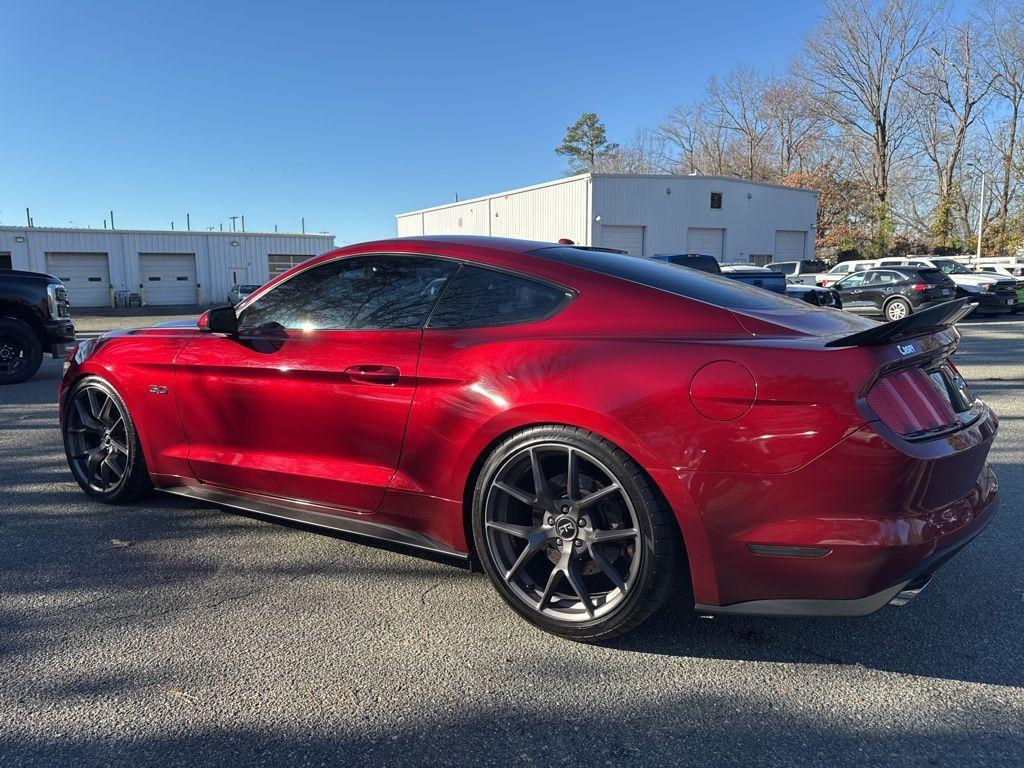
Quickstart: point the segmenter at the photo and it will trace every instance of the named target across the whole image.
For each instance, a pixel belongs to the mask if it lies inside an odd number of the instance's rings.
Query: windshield
[[[238,290],[242,293],[253,293],[260,287],[257,285],[242,285]]]
[[[949,259],[945,259],[943,260],[932,260],[936,267],[946,274],[972,274],[971,270],[970,270],[955,260]]]

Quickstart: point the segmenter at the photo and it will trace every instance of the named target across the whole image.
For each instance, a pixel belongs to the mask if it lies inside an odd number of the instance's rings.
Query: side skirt
[[[354,535],[393,545],[400,548],[410,548],[449,560],[454,560],[464,567],[469,566],[470,558],[467,553],[457,551],[449,546],[422,533],[372,521],[316,511],[305,507],[302,502],[292,502],[247,496],[205,486],[182,485],[157,489],[163,492],[277,519],[341,533]]]

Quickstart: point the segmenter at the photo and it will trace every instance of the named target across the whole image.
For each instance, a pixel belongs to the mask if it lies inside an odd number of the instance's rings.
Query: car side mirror
[[[237,335],[239,329],[237,316],[233,307],[225,306],[211,309],[206,312],[199,318],[198,324],[199,330],[230,335]]]

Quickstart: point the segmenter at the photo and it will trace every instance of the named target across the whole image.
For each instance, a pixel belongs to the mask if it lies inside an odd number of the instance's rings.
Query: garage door
[[[268,254],[268,261],[269,277],[273,278],[285,272],[294,266],[312,258],[312,255],[278,254]]]
[[[110,306],[110,277],[108,255],[104,253],[46,253],[47,272],[59,278],[66,286],[72,307],[87,307]]]
[[[144,298],[146,305],[192,305],[197,303],[196,286],[197,281],[195,255],[189,254],[139,253],[141,281],[145,294]]]
[[[714,256],[719,262],[723,262],[724,248],[724,229],[718,228],[688,228],[687,233],[687,252],[693,254],[700,254]]]
[[[805,258],[806,231],[799,231],[777,230],[775,234],[775,247],[773,261],[784,261],[801,260]]]
[[[602,247],[625,251],[633,256],[642,257],[644,253],[644,226],[604,225],[602,229]]]

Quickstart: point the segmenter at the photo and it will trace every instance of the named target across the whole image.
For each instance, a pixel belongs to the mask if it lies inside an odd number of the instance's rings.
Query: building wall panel
[[[111,285],[115,292],[138,293],[142,278],[138,254],[194,254],[196,261],[196,275],[203,304],[226,302],[234,273],[238,273],[241,282],[262,283],[269,279],[268,258],[269,253],[317,256],[334,248],[334,235],[221,232],[171,232],[116,230],[86,230],[10,227],[0,227],[0,252],[11,252],[12,268],[46,273],[46,253],[104,253],[108,255]]]

